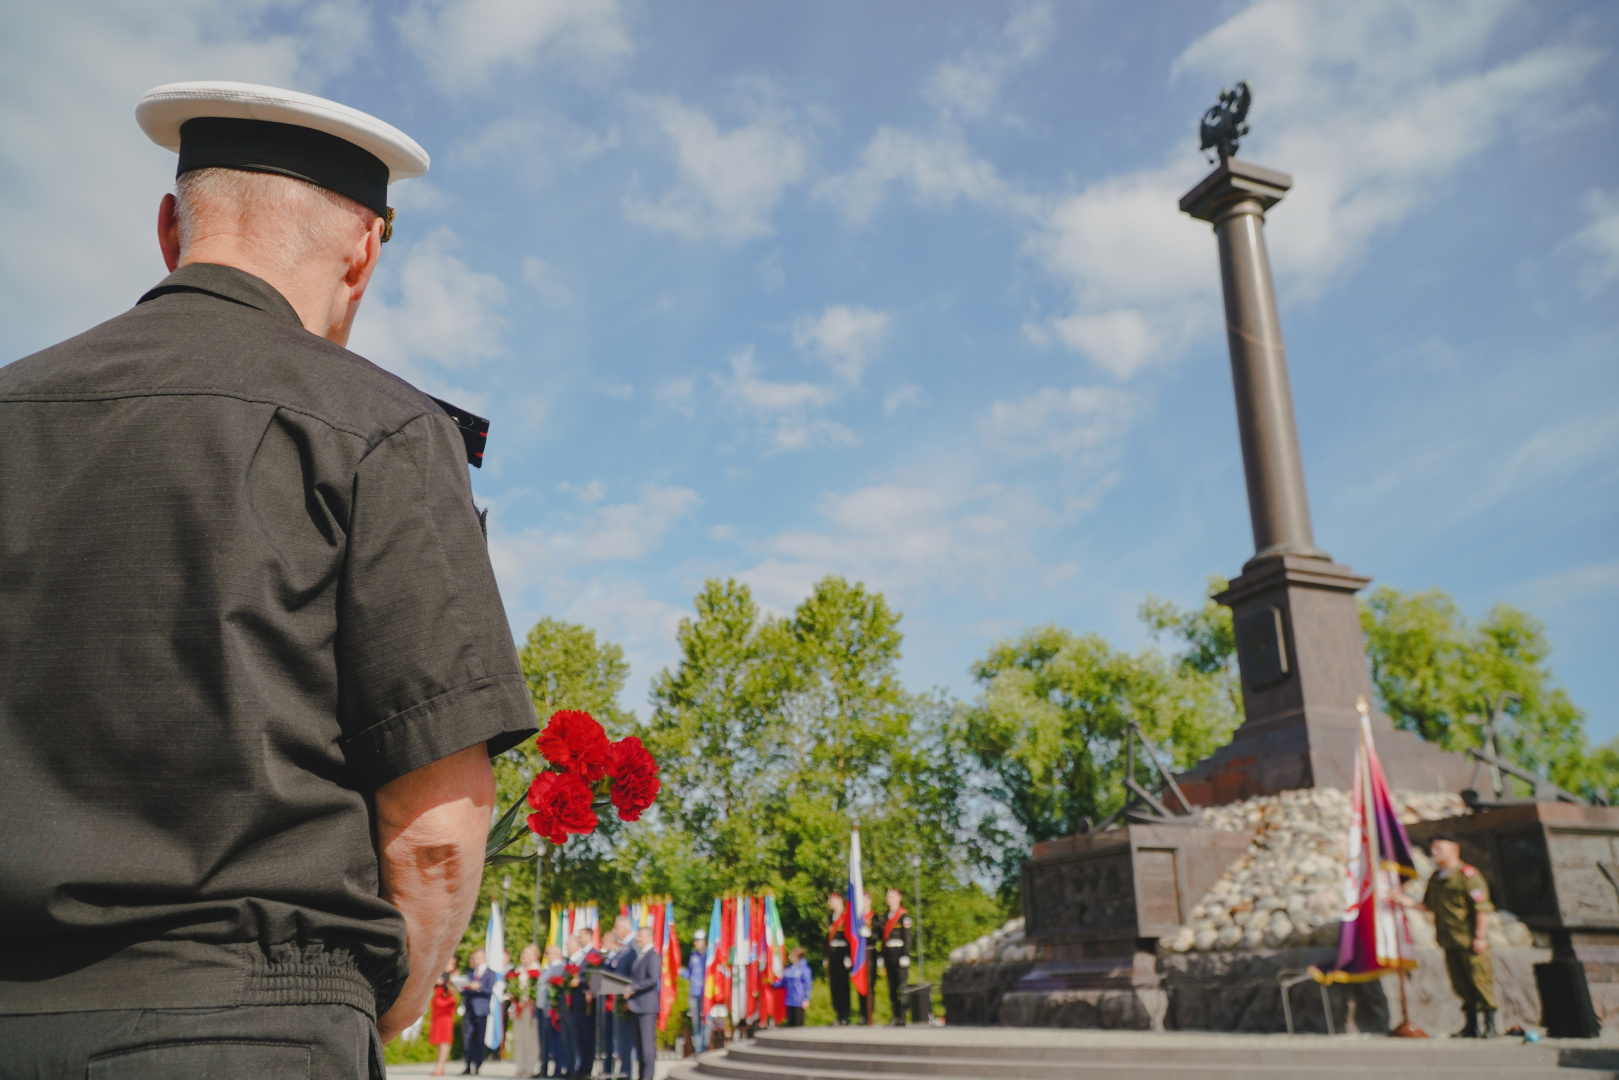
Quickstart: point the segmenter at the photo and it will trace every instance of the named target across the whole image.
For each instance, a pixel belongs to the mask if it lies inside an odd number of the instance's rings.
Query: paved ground
[[[390,1065],[386,1073],[391,1080],[404,1077],[416,1078],[430,1076],[434,1067],[431,1063]],[[486,1077],[512,1078],[516,1075],[512,1063],[508,1061],[488,1062],[481,1071],[480,1075]],[[663,1080],[678,1062],[678,1058],[659,1056],[656,1073],[657,1080]],[[446,1077],[460,1076],[464,1063],[453,1059],[446,1067]]]

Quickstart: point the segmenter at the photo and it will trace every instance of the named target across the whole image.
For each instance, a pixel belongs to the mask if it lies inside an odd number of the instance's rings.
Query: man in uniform
[[[862,1025],[871,1026],[873,1022],[875,985],[878,972],[878,959],[877,944],[873,932],[873,914],[871,893],[863,892],[859,902],[858,934],[865,939],[866,975],[865,983],[866,993],[857,994]]]
[[[903,1026],[906,1022],[904,1000],[914,940],[913,920],[902,906],[902,893],[896,888],[890,888],[885,892],[888,912],[881,938],[881,952],[884,971],[888,984],[891,1012],[891,1024]]]
[[[179,153],[176,189],[159,206],[156,238],[171,273],[126,313],[0,371],[0,844],[0,1076],[381,1077],[381,1046],[420,1015],[475,906],[495,792],[489,759],[536,733],[535,716],[489,563],[466,467],[481,451],[483,426],[467,432],[434,400],[343,347],[392,225],[388,183],[425,172],[429,158],[409,137],[373,117],[320,98],[234,82],[161,86],[143,97],[135,118],[154,142]]]
[[[827,896],[831,913],[831,923],[828,933],[826,966],[829,991],[837,1025],[847,1025],[850,1021],[850,979],[852,960],[849,919],[844,895],[832,893]]]
[[[1494,1037],[1497,1006],[1493,986],[1493,969],[1486,932],[1486,916],[1493,911],[1485,879],[1474,867],[1461,861],[1459,842],[1450,834],[1439,834],[1432,839],[1429,850],[1436,867],[1426,886],[1422,906],[1433,914],[1438,945],[1445,951],[1447,969],[1453,990],[1462,1001],[1466,1019],[1464,1028],[1458,1034],[1462,1038]],[[1483,1012],[1482,1032],[1478,1021]]]

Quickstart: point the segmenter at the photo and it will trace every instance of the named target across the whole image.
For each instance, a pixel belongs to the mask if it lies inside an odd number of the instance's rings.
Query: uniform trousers
[[[285,1005],[176,1009],[118,1010],[0,1016],[0,1080],[176,1080],[183,1077],[266,1080],[383,1080],[382,1048],[373,1020],[360,1010],[344,1005]]]
[[[891,1022],[903,1026],[906,1022],[904,1000],[909,971],[909,966],[902,966],[896,961],[891,962],[885,958],[884,963],[884,971],[888,984],[888,990],[891,1009]]]
[[[805,1010],[803,1006],[786,1006],[787,1024],[788,1027],[800,1027],[804,1026],[805,1020]]]
[[[850,1020],[850,969],[847,962],[847,952],[831,954],[828,964],[828,984],[832,1006],[837,1022],[845,1024]]]
[[[1497,1007],[1493,984],[1493,963],[1490,953],[1474,953],[1471,948],[1459,949],[1446,948],[1445,953],[1447,971],[1454,991],[1461,1000],[1465,1011],[1494,1011]]]

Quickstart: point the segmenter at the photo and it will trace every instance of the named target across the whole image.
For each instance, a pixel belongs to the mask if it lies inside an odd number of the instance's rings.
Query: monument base
[[[1171,954],[1158,957],[1152,985],[1105,989],[1035,988],[1043,978],[1040,967],[1027,964],[965,964],[948,967],[942,980],[947,1025],[1272,1033],[1287,1030],[1277,975],[1283,972],[1301,973],[1308,967],[1330,968],[1336,959],[1334,948]],[[1541,1026],[1541,1004],[1534,969],[1552,955],[1548,949],[1507,947],[1492,949],[1500,1031],[1515,1025]],[[1418,968],[1407,977],[1407,995],[1413,1023],[1436,1036],[1458,1030],[1464,1021],[1460,1002],[1451,989],[1441,949],[1418,948]],[[1376,981],[1328,987],[1327,1000],[1335,1032],[1385,1033],[1399,1022],[1399,990],[1396,976]],[[1291,987],[1289,1000],[1295,1033],[1326,1033],[1321,991],[1312,980]],[[1619,1014],[1607,1011],[1604,1035],[1619,1034]]]
[[[1293,789],[1315,787],[1351,789],[1360,728],[1357,700],[1372,697],[1355,594],[1371,580],[1327,559],[1288,554],[1257,558],[1215,599],[1231,608],[1243,684],[1245,720],[1233,735],[1233,741],[1177,779],[1191,802],[1210,807]],[[1394,728],[1386,715],[1372,714],[1373,733],[1389,783],[1396,790],[1459,792],[1469,786],[1476,771],[1473,761]]]

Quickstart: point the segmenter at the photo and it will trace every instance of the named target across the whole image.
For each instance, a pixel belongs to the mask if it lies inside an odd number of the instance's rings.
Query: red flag
[[[658,1023],[658,1030],[666,1030],[669,1017],[673,1011],[677,995],[677,978],[681,968],[681,955],[670,902],[667,897],[657,908],[657,920],[659,928],[654,940],[660,942],[662,962],[662,979]]]

